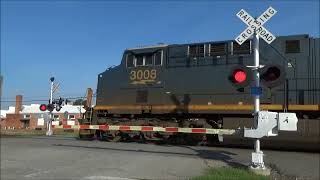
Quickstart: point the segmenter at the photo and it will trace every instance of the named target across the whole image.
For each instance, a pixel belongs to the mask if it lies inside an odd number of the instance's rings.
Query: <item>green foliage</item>
[[[74,101],[73,104],[74,105],[86,105],[86,100],[80,99],[78,99]]]
[[[268,176],[263,176],[254,174],[245,169],[241,168],[235,168],[223,167],[221,168],[214,168],[206,170],[206,171],[203,175],[196,177],[192,178],[192,180],[267,180],[271,178]]]

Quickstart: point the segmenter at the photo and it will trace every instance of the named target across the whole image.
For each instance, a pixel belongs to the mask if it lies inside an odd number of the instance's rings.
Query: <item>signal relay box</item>
[[[297,124],[298,120],[295,113],[279,113],[278,116],[278,130],[283,131],[297,131]]]

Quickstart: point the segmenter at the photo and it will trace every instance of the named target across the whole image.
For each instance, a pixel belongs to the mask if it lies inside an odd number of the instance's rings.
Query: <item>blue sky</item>
[[[303,34],[319,37],[319,1],[292,0],[274,1],[161,1],[66,1],[59,0],[53,1],[5,1],[1,0],[1,73],[4,77],[1,108],[14,103],[4,101],[14,100],[16,94],[23,94],[26,105],[32,100],[48,99],[49,91],[49,77],[54,76],[61,86],[58,96],[67,97],[84,96],[87,87],[91,87],[96,90],[97,74],[102,72],[111,65],[118,65],[124,49],[144,45],[156,44],[161,42],[169,44],[234,39],[246,26],[235,15],[242,7],[253,16],[258,16],[270,6],[279,12],[268,22],[264,26],[276,35]]]

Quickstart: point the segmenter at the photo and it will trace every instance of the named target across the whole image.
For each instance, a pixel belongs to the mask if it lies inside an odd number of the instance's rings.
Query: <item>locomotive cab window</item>
[[[200,44],[198,45],[189,45],[188,48],[188,56],[191,57],[204,57],[205,55],[205,46],[204,44]]]
[[[155,63],[153,63],[157,66],[161,66],[162,65],[163,51],[159,51],[155,53],[154,56]]]
[[[127,54],[126,59],[126,64],[128,68],[133,67],[135,66],[134,61],[134,56],[131,54]]]
[[[153,64],[153,57],[151,53],[150,55],[148,55],[144,56],[145,60],[145,65],[148,66],[152,66]]]
[[[212,44],[209,44],[209,56],[219,56],[226,55],[226,45],[228,44],[222,43],[216,43]]]
[[[160,66],[162,65],[163,57],[163,52],[162,50],[154,53],[147,53],[134,55],[130,54],[127,54],[126,59],[126,64],[127,68],[129,68],[139,66]]]
[[[139,55],[137,55],[136,57],[135,55],[136,62],[136,66],[143,66],[144,65],[144,61],[143,56]]]
[[[234,55],[245,54],[250,54],[251,52],[251,41],[247,41],[242,44],[240,46],[238,43],[234,42],[232,43],[233,47],[233,53]]]
[[[285,53],[300,53],[300,41],[298,40],[286,40],[285,45]]]

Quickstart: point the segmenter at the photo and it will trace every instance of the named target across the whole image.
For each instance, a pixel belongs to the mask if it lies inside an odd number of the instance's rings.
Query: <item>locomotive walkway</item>
[[[59,137],[3,137],[1,140],[1,179],[117,179],[121,180],[130,179],[185,179],[188,177],[199,176],[207,167],[236,166],[247,166],[251,161],[250,157],[251,149],[220,148],[214,147],[190,146],[177,146],[130,143],[117,143],[96,141],[80,141],[73,138]],[[277,169],[281,174],[285,174],[288,177],[300,177],[297,179],[319,179],[319,173],[320,153],[314,153],[293,152],[277,151],[264,151],[266,155],[265,159],[267,164]]]

